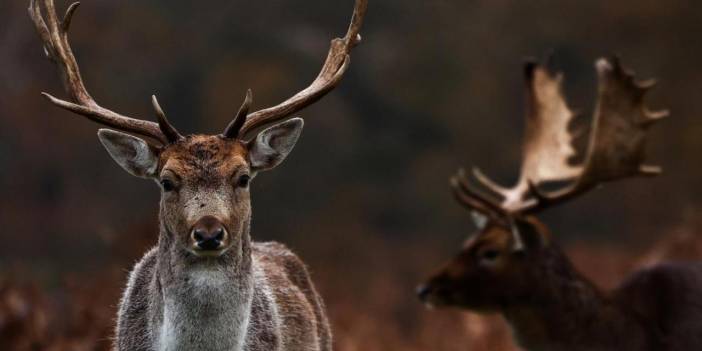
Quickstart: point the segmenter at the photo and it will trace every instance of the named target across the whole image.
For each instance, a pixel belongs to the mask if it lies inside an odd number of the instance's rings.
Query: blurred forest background
[[[351,66],[340,86],[323,100],[299,114],[308,122],[296,149],[281,167],[259,176],[253,184],[253,238],[285,242],[305,259],[327,304],[333,324],[337,350],[512,350],[511,338],[498,318],[483,318],[456,311],[426,311],[414,297],[414,286],[457,250],[473,228],[468,214],[450,198],[446,179],[461,166],[477,165],[505,184],[515,180],[518,169],[523,114],[521,61],[553,51],[557,67],[566,73],[565,89],[571,105],[589,119],[595,92],[594,59],[616,52],[642,78],[658,77],[660,85],[650,96],[650,106],[671,108],[672,118],[657,126],[649,139],[650,159],[666,170],[662,177],[615,183],[542,216],[579,267],[603,287],[610,287],[634,267],[665,258],[689,259],[701,256],[702,152],[702,45],[702,1],[666,1],[370,0],[361,44],[352,54]],[[131,177],[115,165],[97,141],[95,124],[53,107],[39,95],[42,90],[65,97],[55,68],[46,60],[26,12],[28,1],[0,1],[0,338],[1,350],[104,350],[109,348],[116,303],[132,264],[155,242],[159,191],[153,183]],[[74,18],[71,30],[72,44],[89,90],[99,103],[118,112],[154,120],[148,97],[156,92],[171,121],[184,133],[219,133],[241,103],[247,88],[253,88],[255,109],[274,105],[303,88],[317,75],[331,39],[345,33],[354,0],[317,0],[85,1]],[[60,9],[69,3],[57,0]]]

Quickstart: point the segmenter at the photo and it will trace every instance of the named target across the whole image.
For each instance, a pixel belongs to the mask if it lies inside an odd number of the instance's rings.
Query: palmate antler
[[[72,101],[61,100],[46,93],[42,93],[55,105],[84,116],[96,122],[120,130],[152,138],[165,145],[176,142],[182,138],[181,134],[170,124],[154,96],[152,101],[159,123],[128,117],[102,107],[90,96],[82,80],[79,69],[68,40],[68,32],[73,14],[79,6],[78,2],[71,4],[62,20],[58,19],[53,0],[43,0],[46,16],[46,22],[42,15],[42,11],[36,0],[30,0],[29,14],[43,43],[46,55],[53,62],[57,64],[62,77],[65,89]],[[354,11],[348,31],[344,37],[332,40],[331,47],[321,71],[312,84],[292,97],[278,105],[248,114],[251,101],[251,93],[249,89],[245,100],[236,116],[221,135],[230,139],[244,138],[246,134],[271,123],[280,121],[317,101],[329,92],[339,83],[347,69],[350,61],[349,55],[352,48],[360,42],[360,30],[367,7],[367,0],[356,0]]]
[[[526,64],[527,100],[526,128],[520,177],[518,182],[513,188],[505,188],[495,183],[476,168],[473,173],[476,179],[490,192],[501,196],[500,202],[481,191],[473,188],[462,169],[451,181],[457,199],[466,207],[494,218],[501,218],[507,215],[533,213],[575,197],[605,182],[633,176],[648,176],[660,173],[660,167],[645,165],[645,141],[648,129],[653,123],[667,116],[667,111],[650,112],[644,105],[644,97],[647,91],[655,85],[653,81],[638,82],[633,74],[623,69],[617,58],[601,59],[595,62],[599,80],[597,108],[593,119],[585,160],[579,165],[571,165],[570,158],[575,155],[572,145],[573,137],[568,128],[574,114],[568,107],[563,97],[561,87],[562,75],[550,73],[545,67],[532,63]],[[569,181],[570,185],[555,191],[546,191],[541,188],[545,183]]]

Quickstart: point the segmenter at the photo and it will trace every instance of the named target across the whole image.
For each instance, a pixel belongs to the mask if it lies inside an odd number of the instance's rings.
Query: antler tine
[[[80,2],[73,2],[69,7],[66,12],[62,21],[62,25],[61,26],[62,30],[64,33],[68,33],[73,15],[75,11],[76,11],[80,4]]]
[[[463,168],[461,168],[453,178],[456,182],[462,192],[466,195],[477,200],[494,213],[504,213],[505,211],[501,206],[499,202],[497,202],[489,196],[476,189],[473,189]]]
[[[28,11],[43,44],[47,57],[58,66],[63,82],[66,91],[74,102],[65,101],[54,97],[46,93],[41,93],[54,104],[69,111],[82,115],[98,123],[124,131],[152,138],[164,144],[168,142],[166,135],[162,132],[157,123],[127,117],[99,106],[89,94],[82,80],[79,68],[68,40],[68,33],[73,16],[80,3],[73,3],[67,10],[62,21],[58,20],[53,0],[44,0],[44,7],[46,11],[46,20],[42,15],[42,11],[36,0],[30,0]]]
[[[160,129],[166,138],[169,143],[174,143],[184,138],[177,130],[167,119],[165,114],[159,104],[157,99],[155,95],[152,95],[152,104],[157,116],[158,124]]]
[[[309,86],[278,105],[251,113],[242,127],[239,134],[243,137],[248,133],[260,127],[283,119],[319,100],[330,91],[339,83],[347,69],[350,61],[350,52],[361,40],[359,33],[367,8],[367,0],[356,0],[355,7],[350,24],[345,37],[332,40],[329,52],[318,76]]]
[[[459,169],[458,173],[450,178],[450,185],[455,199],[463,206],[472,211],[477,211],[484,215],[497,220],[504,211],[491,200],[476,191],[472,190],[466,179],[464,169]]]
[[[248,88],[245,99],[235,117],[225,129],[222,134],[225,138],[232,139],[236,138],[239,134],[241,129],[246,121],[249,109],[252,102],[252,90]]]
[[[592,189],[605,182],[636,176],[653,176],[662,172],[660,167],[645,164],[645,144],[648,128],[656,122],[668,116],[668,111],[649,111],[644,104],[645,94],[655,85],[654,81],[637,81],[633,73],[625,70],[621,65],[618,58],[614,57],[608,59],[602,58],[595,62],[599,80],[597,109],[592,122],[591,133],[586,158],[583,164],[581,176],[569,187],[551,193],[538,190],[536,184],[530,186],[532,194],[537,198],[536,202],[521,209],[526,212],[532,212],[564,202]]]

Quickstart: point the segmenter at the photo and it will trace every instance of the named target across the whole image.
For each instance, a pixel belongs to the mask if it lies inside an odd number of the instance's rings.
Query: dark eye
[[[480,255],[480,259],[486,261],[491,262],[495,260],[499,257],[500,253],[498,250],[488,249],[489,250],[484,250]]]
[[[250,182],[250,176],[245,174],[239,177],[237,181],[237,187],[245,188],[248,187],[248,186]]]
[[[174,182],[168,179],[162,179],[160,182],[160,183],[162,187],[165,192],[169,192],[175,190],[175,186]]]

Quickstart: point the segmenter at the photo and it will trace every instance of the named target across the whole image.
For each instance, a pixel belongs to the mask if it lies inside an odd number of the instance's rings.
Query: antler
[[[617,58],[606,59],[602,58],[595,62],[599,80],[597,109],[592,122],[590,138],[584,163],[577,166],[570,165],[569,160],[575,153],[572,147],[573,136],[567,129],[574,114],[567,106],[562,94],[561,83],[563,76],[551,74],[546,68],[531,63],[526,65],[527,97],[528,107],[522,166],[518,183],[513,188],[505,188],[492,181],[476,169],[473,174],[483,186],[502,197],[502,201],[498,202],[473,190],[469,191],[469,185],[465,176],[460,173],[457,179],[465,196],[470,195],[474,201],[479,198],[483,207],[473,208],[484,213],[485,208],[502,215],[513,213],[532,213],[573,198],[605,182],[633,176],[647,176],[659,174],[661,168],[644,164],[646,135],[649,127],[655,122],[667,116],[667,111],[649,111],[644,105],[644,97],[647,91],[655,85],[653,81],[638,82],[633,74],[624,70]],[[556,181],[572,181],[570,185],[553,192],[542,191],[539,187],[545,183]]]
[[[465,170],[461,168],[458,173],[450,178],[450,183],[454,197],[458,203],[472,211],[476,211],[494,220],[498,221],[502,219],[507,212],[498,204],[492,199],[479,191],[472,188],[465,174]]]
[[[345,36],[341,38],[332,39],[329,52],[320,72],[314,81],[306,88],[278,105],[254,112],[248,115],[244,114],[246,119],[244,123],[237,122],[240,114],[234,119],[223,133],[228,138],[243,137],[248,133],[270,123],[277,122],[310,105],[317,101],[333,89],[341,80],[349,65],[351,49],[361,42],[360,30],[367,7],[367,0],[356,0],[355,6],[350,25]],[[250,104],[250,92],[246,97]],[[239,131],[233,127],[240,127]]]
[[[152,138],[157,140],[164,144],[175,142],[181,137],[174,128],[166,119],[160,108],[156,108],[159,124],[153,122],[127,117],[102,107],[95,102],[86,89],[80,74],[79,68],[68,40],[68,33],[72,18],[80,3],[76,2],[70,5],[62,21],[58,20],[53,0],[44,0],[44,7],[46,11],[46,22],[42,14],[41,9],[36,0],[30,0],[29,14],[43,43],[45,53],[49,59],[58,66],[63,82],[66,91],[74,102],[58,99],[47,93],[41,93],[54,104],[65,109],[84,116],[96,122],[124,131]],[[154,107],[158,106],[154,97]]]

